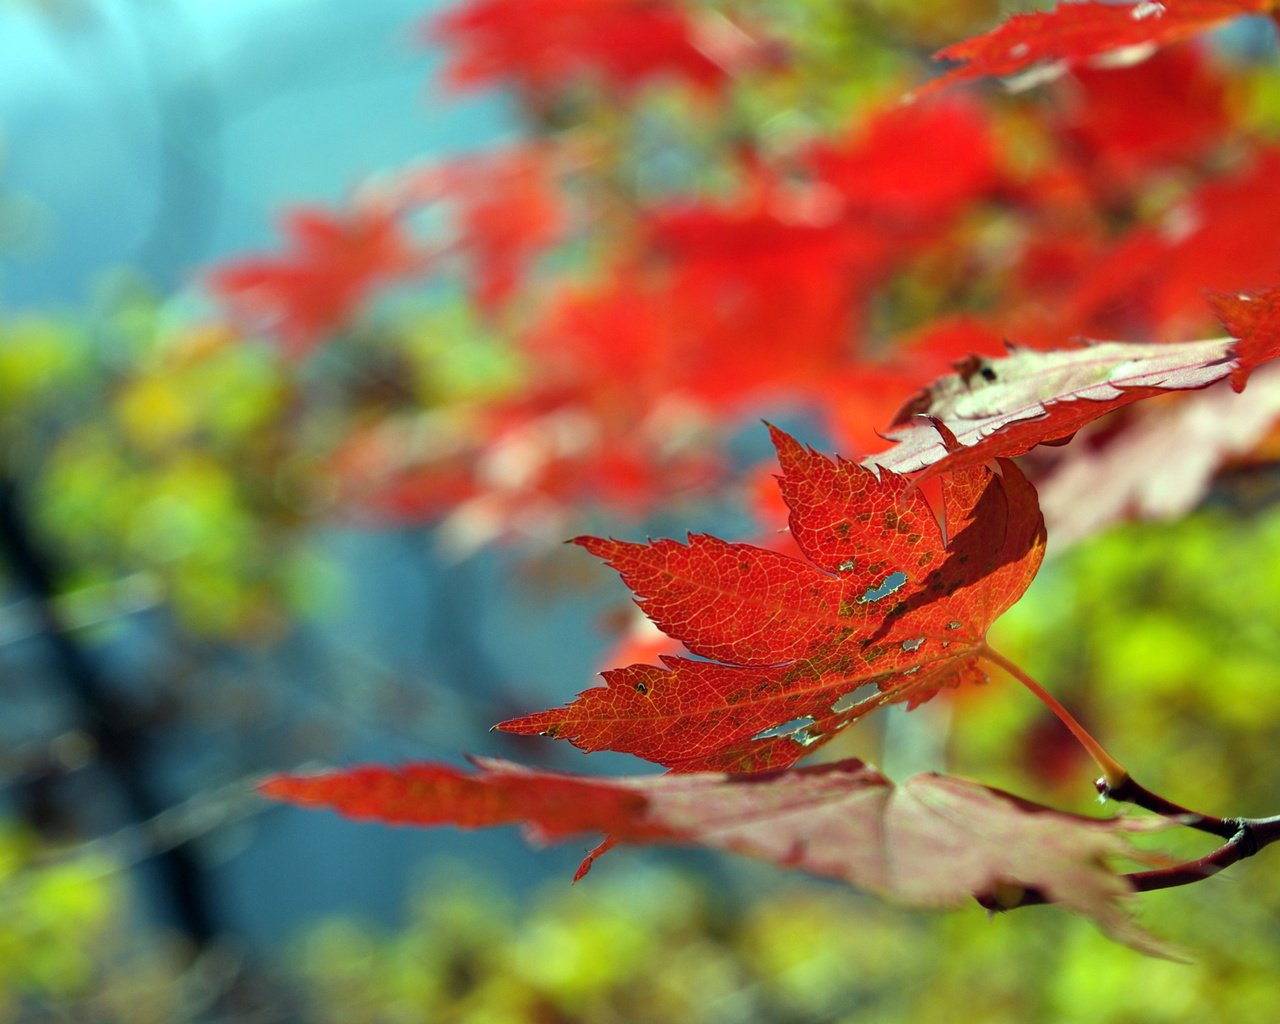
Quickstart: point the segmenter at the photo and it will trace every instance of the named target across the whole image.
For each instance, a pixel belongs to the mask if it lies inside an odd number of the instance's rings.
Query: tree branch
[[[163,806],[147,777],[136,734],[128,723],[128,716],[113,694],[96,662],[89,655],[55,606],[57,572],[51,558],[43,551],[24,512],[16,481],[0,470],[0,555],[10,566],[16,583],[30,595],[55,669],[95,745],[98,760],[116,782],[136,822],[145,822],[162,813]],[[198,949],[208,945],[216,934],[215,918],[201,867],[189,846],[179,845],[158,852],[152,859],[160,885],[169,901],[169,915]]]
[[[1166,799],[1138,784],[1132,777],[1127,776],[1119,785],[1110,785],[1105,777],[1095,781],[1095,786],[1102,798],[1126,802],[1174,820],[1188,827],[1227,839],[1235,838],[1245,824],[1245,818],[1219,818],[1190,810]]]
[[[1132,792],[1123,799],[1191,827],[1218,835],[1227,834],[1227,842],[1203,857],[1168,867],[1124,874],[1135,892],[1144,892],[1181,886],[1203,881],[1239,861],[1248,858],[1280,839],[1280,815],[1263,818],[1215,818],[1188,811],[1134,783]],[[989,911],[996,912],[1051,902],[1040,889],[1029,888],[1019,891],[977,895],[977,902]]]

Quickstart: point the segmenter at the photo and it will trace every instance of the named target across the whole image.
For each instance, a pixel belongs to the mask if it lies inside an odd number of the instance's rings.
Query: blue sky
[[[478,148],[513,131],[511,113],[498,95],[442,96],[430,87],[441,60],[415,34],[426,12],[445,6],[438,0],[382,0],[370,5],[341,0],[0,0],[0,310],[82,303],[103,272],[122,265],[138,267],[162,288],[175,287],[220,255],[273,244],[275,212],[288,201],[338,201],[360,178],[403,162]]]

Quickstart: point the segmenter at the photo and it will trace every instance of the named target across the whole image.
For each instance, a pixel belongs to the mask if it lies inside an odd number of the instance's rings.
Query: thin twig
[[[1187,809],[1147,789],[1129,776],[1120,785],[1111,785],[1104,777],[1095,781],[1095,786],[1102,797],[1132,804],[1178,822],[1188,827],[1230,840],[1237,836],[1245,819],[1235,818],[1220,818]]]
[[[1254,819],[1216,819],[1234,824],[1235,832],[1222,846],[1203,857],[1168,867],[1124,874],[1134,892],[1145,892],[1197,883],[1213,876],[1233,864],[1251,856],[1280,839],[1280,815],[1271,817]],[[1038,888],[1027,888],[1013,900],[1005,893],[1001,899],[993,895],[978,896],[978,903],[990,911],[997,912],[1052,902]]]

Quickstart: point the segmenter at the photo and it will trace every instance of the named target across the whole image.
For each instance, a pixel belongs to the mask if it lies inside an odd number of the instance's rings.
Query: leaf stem
[[[1112,757],[1070,712],[1036,681],[1013,662],[988,646],[983,644],[977,655],[998,666],[1020,683],[1041,701],[1061,721],[1093,759],[1103,774],[1103,782],[1111,793],[1122,791],[1125,783],[1129,781],[1129,774],[1122,764]]]
[[[1218,836],[1227,841],[1204,857],[1167,867],[1131,873],[1123,876],[1137,893],[1192,884],[1208,878],[1280,840],[1280,815],[1264,818],[1221,818],[1190,810],[1155,793],[1135,781],[1128,773],[1057,700],[1013,662],[984,644],[977,655],[1001,668],[1034,694],[1056,715],[1093,758],[1104,774],[1094,785],[1103,797],[1129,803],[1191,828]],[[1007,894],[978,894],[978,903],[992,911],[1001,911],[1050,902],[1041,889],[1027,888],[1012,898]]]

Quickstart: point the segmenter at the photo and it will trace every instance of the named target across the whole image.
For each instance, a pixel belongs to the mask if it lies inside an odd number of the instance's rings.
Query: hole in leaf
[[[873,683],[866,683],[840,696],[831,706],[831,711],[838,714],[852,709],[874,696],[878,689]]]
[[[751,738],[756,741],[781,737],[789,737],[804,746],[814,741],[809,735],[808,730],[814,723],[814,719],[810,716],[804,716],[762,731]]]
[[[907,582],[908,578],[906,574],[900,571],[896,571],[888,576],[878,587],[870,588],[858,599],[861,604],[880,600],[896,592]]]
[[[924,637],[915,637],[902,642],[902,649],[907,652],[913,652],[917,650],[924,644]]]
[[[837,566],[837,570],[841,572],[845,572],[853,570],[856,566],[855,560],[850,559],[841,563]]]

